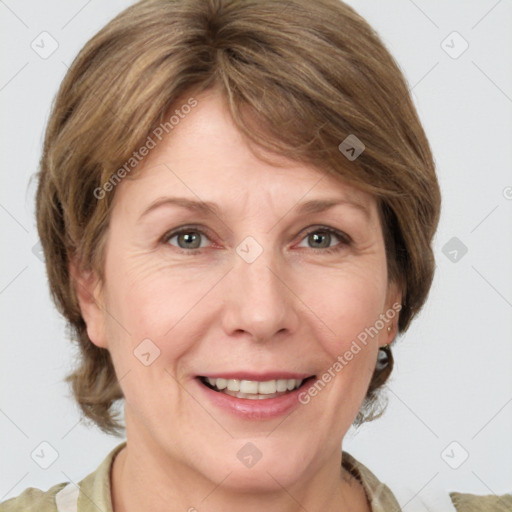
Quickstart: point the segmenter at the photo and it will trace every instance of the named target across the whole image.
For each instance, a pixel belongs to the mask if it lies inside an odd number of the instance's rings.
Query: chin
[[[240,467],[240,465],[233,465],[230,470],[231,472],[221,486],[235,491],[247,493],[270,493],[278,491],[282,491],[283,487],[288,488],[298,480],[303,468],[287,460],[277,460],[273,459],[266,462],[266,463],[261,460],[251,468]],[[219,475],[215,474],[215,481],[219,483]]]
[[[259,493],[281,491],[283,487],[288,487],[294,484],[302,477],[305,470],[305,458],[299,449],[283,449],[282,443],[273,443],[266,439],[255,439],[254,442],[249,440],[234,440],[235,449],[223,451],[213,458],[212,464],[205,467],[202,460],[202,470],[207,471],[204,476],[217,483],[222,482],[222,487],[240,492]]]

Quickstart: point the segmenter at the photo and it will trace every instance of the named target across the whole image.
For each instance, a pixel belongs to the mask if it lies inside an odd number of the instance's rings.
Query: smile
[[[262,381],[227,378],[218,378],[200,377],[200,381],[206,386],[215,391],[238,398],[257,400],[262,400],[280,397],[300,388],[305,382],[315,376],[312,376],[305,379],[289,379],[285,378]]]

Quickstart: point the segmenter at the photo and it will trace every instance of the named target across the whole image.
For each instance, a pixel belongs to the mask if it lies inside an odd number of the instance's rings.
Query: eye
[[[329,227],[321,226],[312,229],[304,236],[303,241],[298,245],[304,247],[303,242],[309,243],[307,247],[327,253],[335,252],[341,250],[352,242],[351,238],[344,233]],[[162,241],[166,243],[183,250],[184,253],[195,253],[208,246],[207,241],[210,240],[204,231],[193,226],[186,226],[164,235]],[[337,239],[338,243],[333,244]]]
[[[203,243],[204,239],[209,240],[203,231],[193,227],[185,227],[167,234],[164,237],[163,241],[186,251],[191,251],[206,247]],[[171,242],[175,239],[176,243]]]
[[[350,237],[344,233],[338,231],[327,227],[316,227],[307,233],[303,240],[307,243],[311,243],[310,248],[322,250],[328,253],[338,251],[342,249],[351,243]],[[339,243],[332,246],[331,243],[337,239]],[[303,246],[300,243],[299,246]]]

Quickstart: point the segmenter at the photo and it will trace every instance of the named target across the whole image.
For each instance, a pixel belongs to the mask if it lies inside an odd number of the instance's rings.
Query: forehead
[[[231,118],[228,107],[222,95],[215,91],[207,91],[196,96],[197,106],[182,117],[177,125],[160,140],[156,140],[153,148],[137,167],[137,171],[127,180],[123,180],[116,192],[116,201],[127,199],[148,203],[160,196],[170,195],[220,203],[235,202],[244,205],[245,209],[260,208],[262,203],[273,207],[290,208],[293,204],[315,199],[343,200],[364,206],[370,213],[376,209],[376,202],[371,195],[324,170],[264,152],[265,160],[258,158],[249,143],[238,130]]]

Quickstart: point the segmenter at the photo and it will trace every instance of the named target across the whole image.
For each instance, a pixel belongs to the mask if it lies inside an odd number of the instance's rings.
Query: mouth
[[[238,398],[253,400],[266,400],[280,397],[291,393],[305,386],[307,382],[316,377],[314,375],[304,378],[281,378],[263,381],[216,377],[215,378],[202,376],[198,377],[201,384],[216,392]]]

